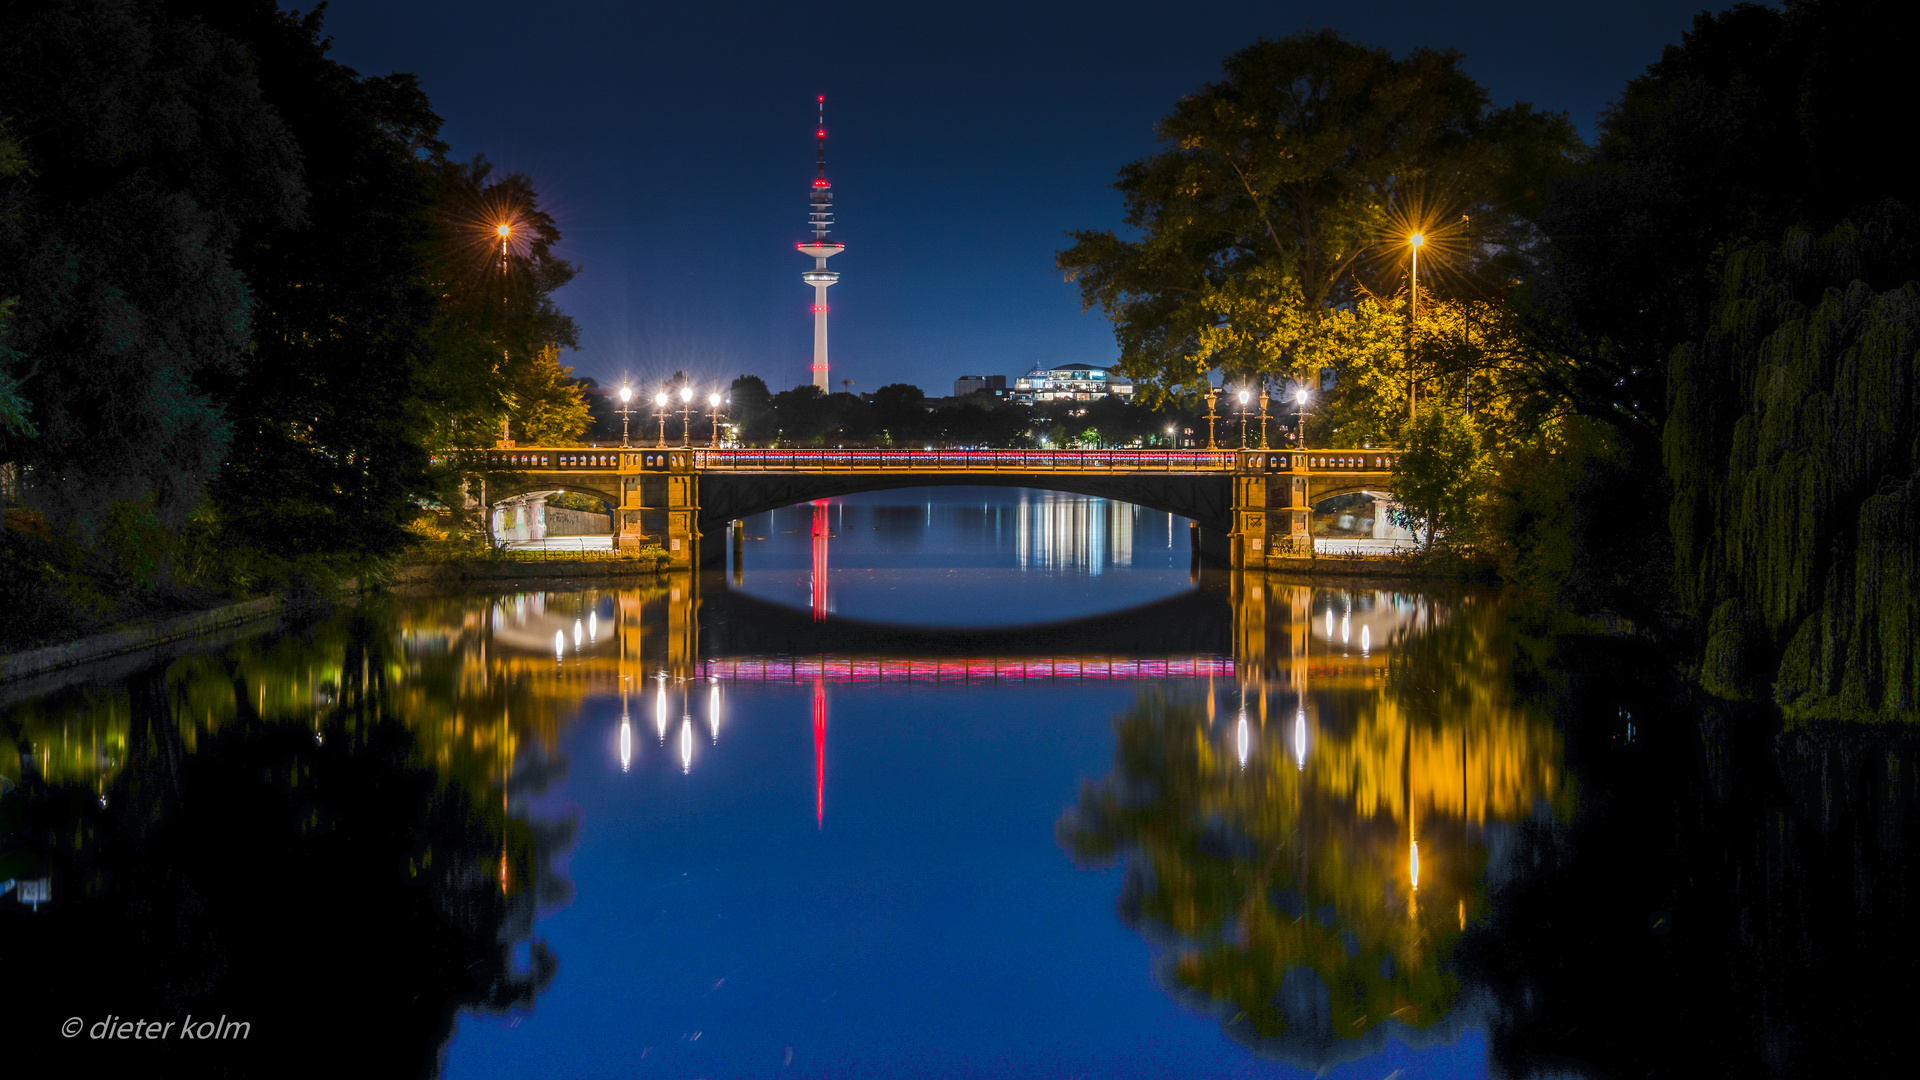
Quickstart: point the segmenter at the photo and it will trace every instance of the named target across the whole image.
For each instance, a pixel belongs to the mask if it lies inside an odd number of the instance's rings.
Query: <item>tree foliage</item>
[[[558,377],[557,349],[578,347],[578,327],[556,305],[552,294],[573,278],[578,269],[553,253],[561,232],[550,214],[542,210],[531,178],[516,172],[495,178],[492,165],[479,156],[470,161],[442,164],[437,171],[427,272],[438,303],[431,335],[432,355],[422,390],[442,445],[487,445],[505,430],[524,442],[565,431],[568,439],[585,429],[584,401],[578,387]],[[498,228],[508,228],[504,257]]]
[[[253,231],[299,221],[306,203],[297,143],[261,92],[248,51],[200,20],[170,17],[159,6],[132,0],[45,0],[8,5],[0,38],[0,109],[17,141],[3,185],[8,212],[0,216],[0,293],[13,301],[4,344],[4,385],[33,430],[11,422],[0,435],[0,461],[16,465],[23,500],[89,530],[115,500],[153,495],[163,519],[177,525],[194,506],[226,451],[233,427],[214,390],[242,370],[256,302],[233,257],[236,244]]]
[[[286,558],[387,556],[408,542],[404,528],[425,485],[426,457],[416,394],[435,306],[420,270],[432,189],[429,165],[444,149],[437,136],[440,121],[411,75],[362,76],[329,57],[318,11],[301,16],[281,12],[272,0],[231,0],[198,5],[203,17],[248,46],[264,95],[297,143],[308,197],[300,220],[250,234],[238,254],[238,265],[258,298],[249,361],[221,394],[235,428],[234,446],[217,488],[227,528],[250,546]]]
[[[1649,466],[1656,462],[1667,402],[1667,363],[1674,349],[1706,333],[1726,256],[1753,243],[1774,243],[1792,226],[1824,231],[1888,198],[1920,207],[1920,188],[1896,141],[1877,125],[1873,103],[1909,97],[1905,5],[1879,0],[1790,0],[1778,9],[1747,3],[1695,16],[1692,29],[1628,86],[1601,119],[1599,140],[1577,171],[1559,180],[1533,219],[1546,240],[1528,268],[1525,311],[1537,378],[1548,391],[1580,411],[1616,426]]]
[[[1181,101],[1158,129],[1168,149],[1124,167],[1117,182],[1136,240],[1101,231],[1078,231],[1056,262],[1080,288],[1083,305],[1101,308],[1114,323],[1121,352],[1119,367],[1150,395],[1203,392],[1211,371],[1312,380],[1323,367],[1388,363],[1386,343],[1405,334],[1383,302],[1406,281],[1406,236],[1423,231],[1432,253],[1451,256],[1429,267],[1465,289],[1486,288],[1487,253],[1513,242],[1524,229],[1517,213],[1538,199],[1543,181],[1577,143],[1565,116],[1542,114],[1523,104],[1495,110],[1483,90],[1461,71],[1459,53],[1420,49],[1401,59],[1323,31],[1258,43],[1227,58],[1224,79]]]
[[[1402,526],[1424,532],[1423,546],[1431,550],[1438,536],[1452,543],[1469,542],[1480,481],[1481,460],[1478,434],[1469,420],[1458,410],[1445,403],[1431,402],[1421,408],[1407,429],[1404,444],[1393,470],[1390,486],[1401,507]]]

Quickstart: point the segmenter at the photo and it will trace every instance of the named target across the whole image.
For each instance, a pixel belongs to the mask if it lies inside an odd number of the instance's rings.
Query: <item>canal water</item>
[[[204,651],[0,697],[0,968],[9,1062],[241,1075],[796,1077],[1199,1077],[1834,1074],[1903,1062],[1915,969],[1916,741],[1906,729],[1835,724],[1782,730],[1749,712],[1696,700],[1650,650],[1488,591],[1293,580],[1199,569],[1182,520],[1114,502],[1035,491],[955,488],[864,495],[785,509],[745,521],[725,570],[617,587],[535,586],[377,598]]]

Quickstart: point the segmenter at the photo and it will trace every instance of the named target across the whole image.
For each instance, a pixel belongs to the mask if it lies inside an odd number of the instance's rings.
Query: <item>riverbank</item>
[[[171,645],[175,652],[205,647],[231,631],[262,622],[282,610],[281,598],[268,596],[196,613],[139,624],[63,643],[0,655],[0,684],[11,698],[20,687],[15,684],[30,683],[40,677],[115,658],[136,657],[135,662],[146,662]]]
[[[1311,556],[1269,555],[1263,568],[1266,572],[1322,580],[1365,579],[1394,579],[1427,582],[1470,582],[1493,585],[1500,582],[1492,567],[1473,562],[1451,552],[1408,551],[1394,554],[1331,554]]]
[[[657,575],[667,569],[668,554],[656,546],[635,552],[559,550],[526,551],[498,550],[483,553],[422,551],[401,561],[381,580],[384,585],[401,586],[559,579],[599,579]]]

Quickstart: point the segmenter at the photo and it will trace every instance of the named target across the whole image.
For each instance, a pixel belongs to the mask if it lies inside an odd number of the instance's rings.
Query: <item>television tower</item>
[[[831,188],[825,174],[824,95],[818,97],[819,115],[817,127],[817,173],[810,196],[810,225],[814,239],[795,245],[800,252],[815,259],[815,267],[803,273],[803,280],[814,287],[814,341],[811,382],[825,394],[829,392],[829,369],[827,339],[827,288],[839,280],[838,273],[826,269],[828,258],[844,250],[844,244],[825,240],[833,223]]]

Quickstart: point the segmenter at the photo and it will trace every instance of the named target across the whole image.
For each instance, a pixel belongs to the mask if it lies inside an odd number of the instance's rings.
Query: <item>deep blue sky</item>
[[[559,299],[580,324],[582,349],[566,361],[603,382],[688,370],[704,381],[758,373],[777,391],[808,380],[811,292],[799,279],[812,149],[814,95],[828,95],[829,172],[836,194],[842,282],[831,290],[833,377],[864,391],[902,380],[944,395],[960,373],[1018,374],[1037,364],[1113,361],[1111,330],[1051,268],[1066,229],[1118,226],[1117,168],[1154,149],[1153,125],[1177,99],[1218,77],[1221,58],[1257,39],[1325,26],[1399,54],[1422,45],[1457,48],[1497,103],[1524,100],[1567,113],[1590,135],[1597,112],[1687,27],[1699,0],[1618,0],[1574,3],[1286,2],[974,2],[959,4],[817,2],[669,4],[608,0],[536,5],[485,0],[333,0],[327,22],[338,59],[364,72],[415,71],[446,123],[444,134],[458,157],[482,152],[502,167],[531,174],[566,238],[560,251],[582,269]]]

